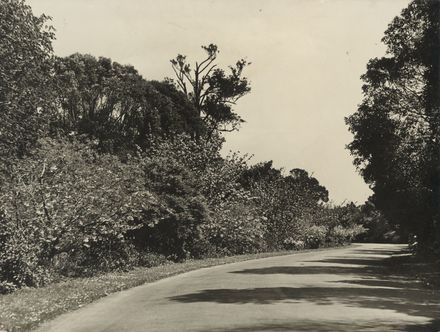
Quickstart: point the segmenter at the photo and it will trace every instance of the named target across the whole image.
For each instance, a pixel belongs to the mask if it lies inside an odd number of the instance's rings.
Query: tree
[[[120,64],[104,57],[96,58],[90,55],[74,54],[64,58],[56,58],[55,68],[59,109],[56,127],[61,128],[65,131],[76,131],[82,134],[88,134],[100,140],[100,148],[106,151],[111,151],[125,149],[133,149],[134,145],[146,148],[153,137],[159,136],[164,137],[184,132],[191,133],[195,131],[196,115],[193,107],[184,94],[176,89],[173,85],[166,82],[148,81],[143,78],[133,66]]]
[[[362,226],[366,228],[366,232],[356,239],[363,242],[376,242],[388,243],[392,242],[396,243],[401,241],[399,230],[399,225],[391,225],[388,221],[379,210],[376,209],[374,205],[371,201],[367,201],[364,205],[360,206],[361,218],[361,222]]]
[[[46,115],[52,104],[50,93],[51,78],[52,42],[54,38],[54,29],[46,24],[50,18],[45,15],[38,17],[34,16],[30,7],[22,0],[1,0],[0,5],[0,118],[1,123],[0,132],[0,169],[13,156],[22,156],[35,142],[43,129],[47,121]]]
[[[375,193],[371,199],[389,221],[401,225],[404,231],[418,234],[425,243],[432,243],[435,239],[440,240],[439,214],[440,204],[440,69],[440,1],[414,0],[390,24],[382,41],[387,45],[387,53],[385,57],[372,59],[368,64],[367,71],[362,77],[364,83],[363,90],[364,98],[356,113],[345,119],[355,139],[348,147],[355,158],[354,162]]]
[[[242,172],[245,168],[248,157],[235,154],[222,158],[220,152],[223,139],[219,137],[214,137],[210,140],[197,141],[186,135],[178,135],[171,140],[156,140],[147,153],[152,162],[146,168],[148,173],[155,172],[156,176],[149,176],[157,181],[160,188],[159,192],[167,192],[167,196],[174,195],[177,200],[182,202],[181,207],[182,211],[198,210],[185,208],[183,204],[186,196],[192,201],[198,197],[200,202],[205,202],[206,206],[207,216],[197,222],[197,218],[187,213],[182,220],[166,218],[156,228],[151,230],[152,236],[167,251],[171,250],[181,255],[184,251],[180,249],[176,251],[176,244],[194,256],[201,255],[236,254],[258,250],[262,247],[264,228],[258,211],[249,192],[242,187],[239,181]],[[181,234],[177,237],[173,235],[176,231]],[[179,188],[179,192],[170,192]],[[203,217],[203,212],[198,214]]]
[[[304,235],[304,233],[314,222],[314,216],[317,211],[321,209],[321,203],[328,201],[328,192],[326,188],[320,185],[317,179],[309,175],[307,171],[300,169],[293,169],[285,176],[281,170],[274,168],[271,161],[253,165],[244,171],[240,180],[243,186],[251,192],[255,203],[259,208],[259,212],[266,220],[267,229],[266,238],[269,247],[275,249],[283,247],[286,240],[292,239],[296,240]]]
[[[193,104],[202,122],[198,129],[197,136],[204,134],[209,138],[215,133],[227,131],[233,131],[238,130],[239,126],[243,121],[239,115],[234,112],[233,107],[239,99],[250,91],[250,86],[247,78],[242,76],[244,68],[251,63],[243,59],[238,60],[234,66],[229,66],[230,73],[228,75],[223,69],[217,68],[215,61],[219,53],[218,46],[211,44],[208,46],[202,46],[208,56],[200,62],[196,62],[193,71],[185,56],[180,54],[176,58],[171,60],[172,67],[175,73],[176,77],[177,86],[186,94]]]

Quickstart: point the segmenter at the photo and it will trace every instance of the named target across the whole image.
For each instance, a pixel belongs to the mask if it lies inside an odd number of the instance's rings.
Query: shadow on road
[[[370,265],[364,268],[354,267],[349,266],[345,267],[343,266],[329,265],[327,266],[318,265],[314,266],[275,266],[262,268],[248,269],[238,271],[234,271],[231,273],[246,274],[280,274],[303,275],[326,274],[348,275],[351,274],[357,274],[361,273],[365,275],[370,275],[375,273],[377,269],[374,265]]]
[[[229,332],[255,332],[268,331],[283,332],[287,331],[304,332],[366,332],[378,331],[385,332],[391,331],[414,332],[435,332],[440,331],[440,321],[436,320],[428,324],[422,325],[417,325],[411,324],[402,326],[401,324],[390,324],[389,322],[378,320],[359,322],[354,325],[352,323],[348,323],[329,321],[316,322],[316,321],[303,320],[303,321],[288,322],[272,324],[259,324],[235,327],[236,328],[228,329]],[[212,332],[225,331],[223,330],[219,330],[211,329],[208,331]]]
[[[376,249],[378,250],[372,249],[354,249],[352,252],[356,254],[369,255],[380,255],[385,257],[386,256],[387,256],[409,251],[407,249],[397,250],[386,250]]]
[[[269,304],[281,301],[294,303],[307,302],[324,306],[337,303],[351,307],[390,310],[412,316],[419,316],[432,319],[432,323],[428,325],[416,325],[400,326],[399,331],[423,332],[428,331],[440,331],[440,299],[439,294],[424,288],[422,284],[409,278],[400,270],[393,269],[392,260],[388,257],[389,251],[367,251],[382,256],[377,258],[365,257],[366,250],[353,250],[357,253],[348,257],[338,257],[309,262],[304,262],[306,266],[273,266],[232,271],[231,273],[245,275],[249,274],[262,275],[279,274],[302,275],[331,274],[350,277],[327,282],[328,287],[276,287],[233,289],[206,289],[199,292],[186,294],[170,298],[170,300],[183,303],[208,302],[230,304]],[[393,326],[384,327],[380,321],[359,322],[359,326],[355,326],[351,323],[344,326],[343,322],[295,322],[292,326],[288,324],[241,327],[230,331],[316,331],[320,332],[341,331],[396,331]]]
[[[264,288],[228,289],[207,289],[197,293],[189,294],[173,297],[172,300],[186,303],[197,302],[211,302],[233,304],[244,304],[248,303],[259,304],[269,304],[280,301],[299,302],[312,302],[319,305],[330,305],[336,303],[341,303],[347,306],[381,309],[386,309],[404,313],[410,315],[434,318],[440,317],[440,311],[439,300],[437,296],[433,296],[428,292],[422,292],[419,290],[409,290],[382,288],[334,287],[303,287],[299,288],[285,287],[268,287]]]
[[[341,258],[338,257],[334,258],[330,258],[317,261],[309,261],[307,262],[314,263],[318,262],[321,263],[341,264],[348,265],[359,265],[366,266],[370,268],[379,267],[384,267],[384,259],[382,258]]]

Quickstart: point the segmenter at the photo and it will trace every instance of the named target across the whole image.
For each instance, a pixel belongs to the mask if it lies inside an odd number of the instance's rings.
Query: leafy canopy
[[[48,111],[52,105],[52,97],[50,93],[51,78],[52,42],[54,38],[54,29],[46,23],[51,19],[45,15],[38,17],[34,16],[30,7],[22,0],[1,0],[0,5],[0,119],[1,124],[0,133],[0,168],[5,166],[10,156],[23,155],[33,145],[45,127]]]
[[[385,215],[388,220],[401,225],[403,231],[416,233],[427,242],[440,239],[439,215],[440,199],[440,58],[440,1],[414,0],[391,23],[385,33],[383,40],[387,47],[387,56],[370,60],[367,66],[367,71],[362,77],[364,98],[356,113],[345,119],[355,139],[348,146],[354,158],[354,162],[366,181],[374,191],[373,202]]]
[[[214,133],[238,130],[239,126],[243,121],[239,115],[234,112],[233,107],[240,98],[250,92],[250,85],[246,77],[243,76],[243,70],[250,63],[243,59],[238,60],[235,65],[229,67],[229,74],[222,69],[218,68],[216,61],[219,51],[217,45],[211,44],[208,46],[201,46],[206,53],[206,57],[201,61],[195,63],[194,70],[184,55],[179,54],[176,58],[171,60],[171,64],[176,76],[176,81],[177,85],[188,97],[191,100],[201,119],[202,125],[199,129],[198,135],[203,134],[203,129],[209,139]]]

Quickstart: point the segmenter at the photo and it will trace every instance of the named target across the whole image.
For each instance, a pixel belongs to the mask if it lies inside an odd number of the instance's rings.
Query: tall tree
[[[215,62],[219,53],[218,46],[211,44],[208,46],[202,46],[207,56],[200,62],[195,62],[195,68],[191,70],[191,66],[187,61],[186,56],[179,54],[176,58],[171,60],[172,67],[175,73],[177,85],[190,99],[197,111],[199,116],[203,122],[199,127],[199,131],[196,135],[202,135],[205,128],[205,133],[209,139],[214,133],[238,130],[240,125],[243,121],[239,115],[234,112],[233,107],[239,99],[250,91],[250,86],[246,77],[243,77],[243,69],[250,63],[243,59],[238,60],[234,66],[229,66],[229,74],[222,69],[218,68]]]
[[[173,135],[184,132],[191,133],[195,131],[194,126],[196,115],[194,108],[185,95],[168,82],[147,81],[140,75],[134,67],[120,64],[104,57],[96,58],[90,55],[74,54],[68,57],[56,59],[55,68],[59,109],[57,126],[67,130],[71,130],[91,135],[100,140],[100,146],[106,150],[111,150],[123,148],[133,148],[134,144],[143,148],[147,146],[152,137]]]
[[[0,167],[12,156],[21,155],[34,143],[46,120],[44,116],[51,105],[50,91],[49,87],[51,79],[52,40],[54,39],[54,29],[47,25],[49,17],[45,15],[38,17],[34,16],[30,7],[22,0],[1,0],[0,5],[0,128]]]
[[[383,211],[388,220],[401,224],[404,230],[418,234],[424,243],[432,243],[435,239],[440,240],[439,214],[440,210],[440,33],[440,2],[436,0],[414,0],[391,22],[382,41],[387,45],[387,53],[385,57],[372,59],[368,64],[367,71],[362,77],[364,98],[356,113],[345,119],[355,137],[353,141],[348,147],[355,158],[354,162],[374,192],[373,201],[377,207]]]

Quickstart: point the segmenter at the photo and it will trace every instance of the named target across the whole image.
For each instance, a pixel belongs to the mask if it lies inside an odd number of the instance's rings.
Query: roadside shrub
[[[328,192],[314,177],[304,170],[300,169],[292,169],[286,174],[285,170],[274,168],[272,161],[269,161],[244,168],[240,179],[240,183],[251,192],[252,197],[255,197],[255,202],[259,208],[261,215],[267,218],[265,222],[267,229],[265,236],[266,243],[270,250],[279,250],[291,245],[292,241],[299,240],[303,241],[304,233],[309,226],[315,224],[314,212],[322,208],[322,203],[328,201]]]
[[[16,290],[17,290],[17,286],[15,283],[6,281],[0,281],[0,294],[5,294],[10,293]]]
[[[366,231],[360,234],[356,239],[357,241],[364,242],[398,243],[406,242],[401,236],[399,225],[391,224],[384,216],[381,212],[376,209],[373,203],[368,202],[361,207],[362,213],[362,217],[361,224],[365,227]]]
[[[361,234],[367,230],[360,225],[353,225],[349,227],[344,227],[339,225],[329,230],[329,231],[327,235],[327,242],[331,244],[343,245],[344,244],[350,243],[354,238],[360,234]]]
[[[53,279],[51,271],[42,266],[39,247],[39,241],[22,229],[22,226],[11,223],[5,218],[1,218],[0,223],[0,240],[1,244],[0,251],[0,281],[3,283],[1,287],[3,292],[15,289],[23,285],[32,286],[42,286]]]
[[[305,247],[310,248],[318,248],[324,245],[326,240],[327,228],[324,226],[318,226],[314,225],[309,227],[304,231],[303,235],[305,246]]]
[[[214,247],[216,252],[232,255],[236,254],[251,253],[260,251],[265,248],[264,239],[264,235],[266,231],[264,224],[263,218],[260,217],[250,201],[246,205],[246,200],[227,204],[214,213],[209,223],[202,225],[203,238]]]
[[[148,155],[143,157],[141,164],[145,174],[146,185],[158,198],[161,203],[158,218],[151,227],[142,227],[143,234],[137,232],[137,236],[144,237],[146,241],[144,245],[166,255],[171,259],[178,260],[198,256],[197,242],[201,239],[200,225],[209,221],[209,209],[205,197],[200,193],[199,180],[193,172],[182,166],[181,161],[172,155],[165,154],[161,151],[151,150]]]
[[[215,137],[210,141],[203,141],[197,142],[185,135],[178,135],[171,141],[156,141],[149,150],[146,166],[147,178],[152,179],[154,191],[165,201],[172,202],[178,202],[180,214],[166,217],[151,231],[151,242],[162,244],[158,247],[159,251],[174,255],[178,258],[212,256],[225,255],[259,251],[263,246],[263,236],[265,231],[261,218],[249,196],[249,192],[243,189],[238,181],[245,166],[247,157],[233,154],[225,158],[221,158],[220,151],[223,140],[219,137]]]
[[[303,240],[299,240],[292,237],[288,237],[290,238],[287,238],[283,241],[285,249],[290,250],[301,250],[305,248],[305,243]]]
[[[65,270],[65,263],[56,262],[60,254],[68,255],[70,269],[82,271],[94,266],[107,270],[123,266],[132,257],[127,251],[130,244],[124,235],[130,230],[136,229],[142,226],[145,218],[153,216],[160,208],[157,198],[145,188],[144,173],[136,161],[129,160],[123,164],[116,156],[96,154],[90,146],[80,143],[47,139],[40,142],[40,147],[29,156],[18,161],[10,173],[10,180],[3,183],[0,201],[1,220],[0,227],[0,239],[2,243],[0,250],[0,280],[14,283],[18,286],[39,286],[53,279],[50,271],[54,271],[55,265],[62,266],[61,273]]]
[[[139,260],[138,264],[139,266],[148,267],[153,267],[163,265],[170,263],[170,262],[166,257],[165,255],[159,253],[148,251],[144,251],[146,252],[140,252],[139,255]]]

